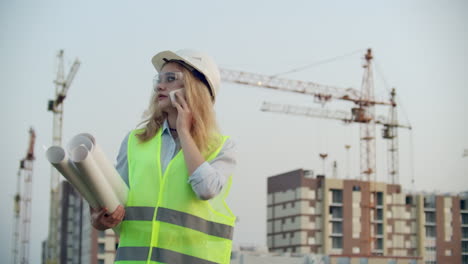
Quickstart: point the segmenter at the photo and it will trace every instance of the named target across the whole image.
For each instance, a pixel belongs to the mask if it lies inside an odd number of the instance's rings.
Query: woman
[[[132,131],[123,141],[118,158],[117,168],[129,187],[129,194],[125,209],[121,205],[111,214],[107,209],[91,210],[92,225],[97,229],[102,230],[115,227],[120,224],[120,241],[116,257],[116,263],[225,263],[229,263],[232,243],[232,235],[235,218],[225,201],[230,188],[231,176],[235,166],[234,145],[229,138],[220,134],[216,124],[215,115],[213,106],[220,86],[220,77],[218,68],[212,59],[204,53],[188,50],[181,50],[176,52],[166,51],[156,54],[151,61],[158,72],[155,78],[154,91],[143,128]],[[177,90],[172,101],[169,93]]]

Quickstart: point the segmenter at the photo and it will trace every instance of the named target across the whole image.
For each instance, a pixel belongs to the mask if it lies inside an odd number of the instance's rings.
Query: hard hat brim
[[[174,60],[179,60],[184,62],[185,63],[198,70],[195,66],[190,63],[190,62],[174,53],[174,52],[167,50],[168,51],[164,51],[160,52],[153,56],[152,61],[152,63],[155,68],[158,72],[160,72],[163,66],[167,61]]]

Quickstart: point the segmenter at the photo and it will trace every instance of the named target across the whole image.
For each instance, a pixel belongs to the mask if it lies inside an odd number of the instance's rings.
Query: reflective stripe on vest
[[[150,260],[159,262],[168,263],[179,263],[202,264],[217,264],[213,262],[195,257],[177,252],[166,249],[154,247],[153,246]],[[148,247],[120,247],[115,257],[115,261],[147,261],[148,255],[150,248]]]
[[[134,207],[130,206],[125,208],[125,215],[124,220],[131,221],[152,221],[154,214],[155,207]]]
[[[208,221],[202,218],[187,213],[160,207],[158,210],[156,220],[196,230],[210,235],[232,240],[233,232],[233,227],[231,226],[219,223]],[[126,210],[125,220],[130,221],[152,221],[155,208],[153,207],[127,207]]]

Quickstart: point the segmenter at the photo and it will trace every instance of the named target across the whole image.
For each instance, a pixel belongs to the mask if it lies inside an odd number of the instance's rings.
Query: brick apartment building
[[[315,177],[311,171],[300,169],[268,177],[267,218],[267,243],[270,251],[278,252],[312,253],[355,258],[395,259],[407,263],[424,263],[428,264],[443,263],[468,263],[468,193],[457,195],[445,195],[404,193],[400,185],[347,179],[330,179],[319,175]]]

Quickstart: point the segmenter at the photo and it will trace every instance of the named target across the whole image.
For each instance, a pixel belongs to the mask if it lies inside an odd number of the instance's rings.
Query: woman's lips
[[[157,96],[157,98],[158,100],[162,100],[168,97],[167,95],[163,95],[161,94]]]

